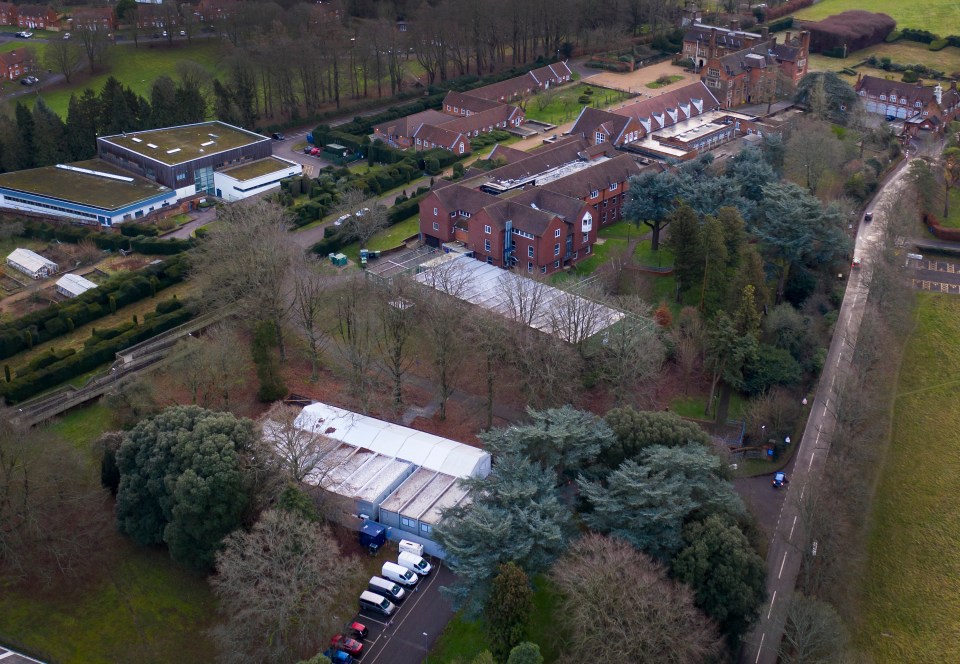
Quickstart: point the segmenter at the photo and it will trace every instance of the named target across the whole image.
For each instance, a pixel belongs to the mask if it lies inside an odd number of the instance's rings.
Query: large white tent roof
[[[21,248],[17,248],[7,256],[7,260],[34,274],[45,268],[51,271],[57,271],[57,264],[28,249]]]
[[[73,274],[66,274],[56,281],[56,286],[68,292],[72,297],[76,297],[89,290],[97,288],[97,284],[79,275]]]
[[[305,407],[296,420],[295,425],[300,428],[314,431],[357,448],[362,448],[455,477],[483,477],[489,473],[491,465],[490,455],[482,450],[441,437],[318,402]]]
[[[575,294],[488,264],[464,255],[451,252],[424,264],[415,278],[420,283],[515,321],[570,342],[575,342],[592,336],[610,327],[625,317],[626,313]]]

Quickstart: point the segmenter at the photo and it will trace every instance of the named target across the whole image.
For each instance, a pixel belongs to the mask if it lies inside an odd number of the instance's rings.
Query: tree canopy
[[[117,465],[120,475],[116,512],[119,530],[143,545],[166,543],[173,559],[201,568],[209,568],[224,536],[237,528],[250,501],[250,483],[246,477],[241,454],[249,452],[255,441],[253,422],[225,413],[209,411],[195,406],[170,407],[156,416],[143,421],[128,433],[117,454]]]
[[[637,458],[641,452],[653,446],[678,447],[695,443],[708,447],[711,443],[709,436],[695,423],[685,420],[675,413],[666,411],[638,411],[631,407],[624,407],[609,411],[605,418],[615,436],[615,443],[607,448],[600,457],[606,468],[615,469],[625,460]]]
[[[678,447],[666,447],[657,445],[644,449],[636,460],[627,460],[602,483],[579,480],[581,494],[593,510],[583,514],[584,521],[593,530],[622,538],[655,558],[666,559],[682,547],[682,531],[686,522],[718,513],[737,515],[744,513],[744,505],[725,476],[725,467],[721,459],[700,444],[689,444]]]

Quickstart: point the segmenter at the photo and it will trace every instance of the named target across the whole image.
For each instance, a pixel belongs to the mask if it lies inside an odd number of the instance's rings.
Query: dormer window
[[[915,107],[917,108],[921,108],[922,105],[920,101],[916,101],[914,104]]]
[[[890,96],[890,100],[892,103],[896,103],[897,101],[897,97],[896,95],[892,95]]]
[[[599,196],[599,190],[592,190],[590,193],[590,198],[595,198]]]
[[[596,142],[597,145],[601,144],[605,142],[606,137],[604,133],[600,131],[597,131],[595,136]]]
[[[879,101],[886,101],[886,95],[880,95],[879,99],[881,100]]]

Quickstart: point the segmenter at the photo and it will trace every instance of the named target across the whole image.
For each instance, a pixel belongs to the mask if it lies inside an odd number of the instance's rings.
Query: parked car
[[[352,656],[349,653],[331,648],[324,652],[324,655],[334,664],[352,664],[354,660]]]
[[[406,587],[410,588],[415,587],[419,580],[419,576],[413,572],[395,563],[387,561],[383,563],[381,571],[381,576],[387,579],[392,580]]]
[[[33,37],[34,36],[32,32],[26,31],[22,31],[17,33],[16,32],[16,36],[21,38],[28,39]]]
[[[350,215],[348,214],[344,214],[336,220],[334,222],[334,226],[340,226],[346,221],[350,219]]]
[[[65,40],[69,40],[71,37],[71,33],[69,32],[65,32],[63,35],[63,39]]]
[[[388,580],[378,576],[372,576],[368,583],[368,590],[375,593],[382,595],[394,603],[400,603],[404,600],[406,593],[401,586],[392,580]]]
[[[368,628],[364,624],[357,622],[353,622],[347,626],[347,630],[351,635],[355,639],[365,639],[368,633]]]
[[[361,610],[367,610],[376,612],[386,616],[392,615],[397,608],[394,604],[384,597],[375,593],[369,591],[365,591],[360,594],[359,602]]]
[[[854,257],[852,261],[852,268],[857,269],[861,268],[861,259],[858,257]]]
[[[361,217],[363,216],[370,211],[370,209],[366,207],[364,207],[356,212],[354,216]]]
[[[873,217],[873,213],[871,212],[866,212],[864,216],[864,222],[868,222],[872,221]]]
[[[184,30],[180,30],[179,35],[182,37],[186,37],[187,35],[186,31]]]
[[[359,656],[363,649],[363,644],[351,638],[346,637],[341,634],[337,634],[331,639],[330,644],[331,648],[338,650],[344,651],[355,657]]]
[[[164,30],[162,33],[162,37],[164,37],[164,38],[168,37],[168,31]]]
[[[421,576],[428,576],[432,570],[432,566],[420,556],[407,552],[401,552],[398,557],[398,564],[412,571]]]
[[[780,471],[775,473],[772,482],[772,487],[776,489],[780,488],[789,483],[789,481],[786,476],[785,472]]]
[[[312,147],[309,154],[313,156],[317,156],[321,153],[321,149],[317,147]]]
[[[271,134],[271,139],[281,141],[285,139],[284,134],[275,132]]]

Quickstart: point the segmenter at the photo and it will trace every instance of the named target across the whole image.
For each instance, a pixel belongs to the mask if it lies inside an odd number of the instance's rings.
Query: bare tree
[[[597,368],[604,381],[613,391],[615,401],[618,405],[622,403],[625,396],[635,394],[636,387],[659,373],[665,358],[666,352],[653,321],[644,315],[627,311],[628,313],[608,327],[597,333],[596,337],[600,343],[596,357]],[[649,307],[635,300],[631,307],[634,311],[643,310],[649,314]]]
[[[317,382],[320,360],[330,338],[325,334],[322,324],[323,305],[328,296],[330,280],[319,273],[316,259],[305,255],[296,265],[293,275],[293,319],[305,342],[307,354],[311,363],[311,382]]]
[[[498,287],[503,315],[519,324],[532,327],[541,322],[541,318],[545,313],[545,303],[548,293],[548,286],[539,280],[505,272],[499,279]]]
[[[780,647],[780,660],[788,664],[826,664],[842,660],[849,638],[842,621],[834,608],[828,603],[797,593],[791,600],[788,610],[783,642]]]
[[[378,232],[387,226],[387,209],[358,189],[351,189],[342,193],[337,210],[340,215],[349,215],[349,218],[344,220],[341,231],[348,237],[354,239],[360,244],[361,248],[365,248],[370,239]]]
[[[670,580],[662,566],[624,541],[591,533],[580,540],[554,566],[551,577],[561,595],[559,617],[563,624],[564,649],[577,660],[598,660],[611,664],[689,664],[714,661],[724,650],[715,625],[696,608],[692,591],[687,586]]]
[[[597,301],[604,296],[597,281],[584,281],[572,284],[569,288],[577,292],[563,291],[556,297],[551,300],[547,314],[550,320],[550,328],[554,334],[576,347],[582,355],[585,351],[586,341],[597,332],[610,312],[609,308]]]
[[[391,380],[393,389],[393,405],[398,408],[402,405],[402,383],[414,360],[411,353],[410,341],[414,326],[415,306],[408,291],[410,287],[406,279],[398,278],[385,290],[379,293],[377,312],[381,330],[377,338],[377,343],[380,354]]]
[[[831,130],[829,123],[815,120],[807,120],[801,122],[794,128],[786,145],[786,166],[788,171],[795,174],[804,181],[810,192],[815,194],[823,181],[843,160],[843,144]]]
[[[353,558],[342,554],[333,536],[325,527],[305,519],[295,513],[279,510],[267,510],[249,532],[237,531],[227,537],[216,560],[217,574],[210,579],[223,621],[210,631],[220,649],[219,661],[229,664],[277,663],[295,661],[325,645],[322,640],[349,616],[337,613],[342,606],[338,601],[339,593],[357,581],[360,571]]]
[[[0,579],[5,583],[30,582],[48,586],[65,577],[81,576],[96,569],[102,561],[103,548],[101,542],[111,528],[111,519],[105,507],[107,495],[94,475],[92,465],[70,443],[40,430],[22,428],[11,421],[9,412],[1,411],[0,416]]]
[[[197,249],[197,255],[192,263],[194,272],[203,287],[204,296],[211,305],[218,307],[228,306],[234,308],[237,314],[249,320],[267,320],[274,326],[282,360],[286,358],[283,325],[290,308],[290,279],[294,259],[301,251],[287,232],[290,222],[288,212],[276,203],[262,199],[227,205],[218,212],[218,226]]]
[[[71,77],[79,67],[83,49],[80,43],[71,39],[50,39],[47,44],[43,57],[46,67],[62,74],[66,82],[70,82]]]
[[[510,334],[507,327],[508,323],[499,315],[478,308],[465,320],[467,331],[467,338],[471,347],[475,348],[482,354],[485,389],[485,428],[490,429],[493,425],[495,389],[497,379],[501,374],[500,369],[508,355],[507,344]]]
[[[337,324],[335,330],[335,339],[342,355],[346,360],[350,369],[350,393],[359,400],[362,408],[366,408],[369,396],[370,379],[369,375],[377,342],[370,313],[371,300],[366,279],[362,275],[349,279],[337,295]]]
[[[301,411],[299,407],[282,403],[271,410],[262,425],[263,435],[274,448],[281,461],[280,466],[284,474],[296,483],[304,482],[310,475],[310,483],[324,488],[319,476],[324,474],[321,467],[321,458],[339,445],[326,437],[317,429],[323,424],[319,421],[313,429],[297,427],[296,420]]]
[[[172,379],[189,391],[192,403],[208,408],[218,405],[225,410],[229,410],[234,389],[243,384],[249,364],[248,358],[236,333],[223,323],[207,330],[201,338],[188,337],[179,341],[174,350],[168,372]]]
[[[106,30],[82,26],[74,30],[73,36],[81,46],[87,61],[90,73],[95,73],[99,67],[105,63],[110,47],[110,41]]]

